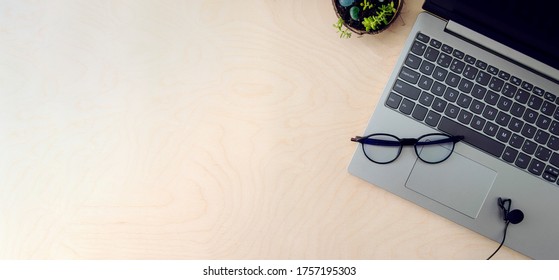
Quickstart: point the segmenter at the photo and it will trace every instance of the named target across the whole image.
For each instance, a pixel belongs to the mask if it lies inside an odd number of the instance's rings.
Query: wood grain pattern
[[[336,21],[330,0],[248,1],[5,1],[0,4],[0,237],[0,258],[13,259],[476,259],[486,258],[498,244],[349,175],[346,169],[355,147],[348,138],[363,131],[422,3],[408,0],[396,24],[381,35],[340,40],[331,25]],[[521,259],[526,257],[505,248],[495,258]]]

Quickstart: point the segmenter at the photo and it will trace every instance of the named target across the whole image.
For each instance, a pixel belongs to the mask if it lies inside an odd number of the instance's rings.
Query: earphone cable
[[[498,247],[486,260],[490,260],[500,249],[503,245],[505,241],[508,227],[510,223],[508,220],[505,225],[504,231],[503,238],[499,246]]]

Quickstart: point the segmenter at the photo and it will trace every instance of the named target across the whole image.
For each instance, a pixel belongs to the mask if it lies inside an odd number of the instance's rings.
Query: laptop
[[[434,133],[441,133],[460,138],[446,160],[435,164],[425,162],[414,148],[404,146],[396,160],[386,164],[374,163],[365,153],[364,144],[356,143],[356,149],[348,168],[351,174],[397,195],[476,232],[498,242],[502,241],[506,222],[503,209],[498,201],[510,200],[512,208],[521,210],[525,220],[509,226],[504,245],[534,259],[559,259],[559,84],[559,23],[552,1],[484,0],[427,0],[415,23],[373,114],[361,137],[377,133],[386,133],[402,138],[415,138]]]

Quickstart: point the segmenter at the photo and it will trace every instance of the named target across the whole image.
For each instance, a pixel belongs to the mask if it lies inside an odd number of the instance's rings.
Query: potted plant
[[[352,32],[360,35],[367,34],[376,34],[385,30],[394,20],[399,14],[403,0],[332,0],[335,12],[338,17],[338,21],[333,25],[340,34],[340,38],[351,38]]]

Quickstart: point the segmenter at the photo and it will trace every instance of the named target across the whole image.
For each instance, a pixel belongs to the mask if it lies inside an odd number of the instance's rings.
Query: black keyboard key
[[[437,61],[438,56],[439,58],[440,51],[437,50],[431,47],[428,47],[424,55],[424,58],[431,62],[433,62]]]
[[[548,117],[544,115],[539,115],[537,120],[536,122],[536,126],[542,129],[547,130],[549,127],[551,123],[551,119]]]
[[[424,53],[427,47],[425,44],[418,41],[414,41],[411,48],[411,52],[419,56],[422,56]]]
[[[487,122],[484,127],[483,132],[489,136],[494,136],[497,134],[498,130],[499,127],[495,124],[491,122]]]
[[[517,86],[521,86],[522,80],[519,78],[515,76],[512,76],[510,79],[511,83]]]
[[[443,97],[447,100],[451,102],[455,102],[457,99],[459,95],[459,92],[456,90],[449,87],[448,86]]]
[[[532,159],[528,168],[528,171],[532,173],[533,174],[538,175],[538,176],[542,174],[545,168],[545,164],[542,162],[536,159]]]
[[[472,65],[475,64],[476,60],[477,59],[469,55],[466,55],[464,59],[464,61],[466,61],[468,63]]]
[[[424,34],[420,32],[418,32],[417,36],[416,34],[416,39],[424,43],[428,43],[430,39],[430,37],[429,36]]]
[[[403,66],[401,70],[399,76],[399,78],[412,84],[413,84],[417,83],[421,75],[419,73],[412,70],[407,67]]]
[[[544,95],[544,98],[549,101],[551,102],[555,102],[556,98],[556,95],[552,93],[548,92],[547,91]]]
[[[495,108],[491,106],[487,105],[483,111],[482,116],[488,120],[495,120],[496,117],[498,113],[498,110]]]
[[[439,122],[440,118],[441,120],[441,115],[433,111],[429,111],[425,119],[425,123],[433,127],[436,127]]]
[[[468,95],[464,94],[460,94],[457,100],[457,105],[458,105],[463,108],[468,108],[470,105],[472,101],[472,97],[471,97]]]
[[[523,153],[520,153],[517,158],[515,162],[515,165],[519,167],[519,168],[526,169],[528,166],[531,160],[530,156],[527,155]]]
[[[512,118],[510,122],[509,123],[508,128],[513,131],[516,132],[520,132],[522,129],[523,124],[524,126],[524,122],[516,118]]]
[[[498,77],[506,81],[509,80],[509,79],[511,75],[508,73],[502,70],[501,70],[498,75]]]
[[[486,121],[482,118],[478,116],[474,116],[472,121],[471,123],[471,127],[475,129],[480,131],[482,130],[484,126]]]
[[[441,53],[438,58],[437,60],[437,64],[445,68],[447,68],[449,67],[452,60],[452,57],[446,54],[442,53]]]
[[[496,121],[499,125],[507,127],[511,118],[511,116],[510,115],[503,112],[499,112],[497,116]]]
[[[461,51],[457,49],[454,49],[454,51],[452,53],[453,56],[460,59],[463,59],[465,55],[464,52]]]
[[[512,97],[511,98],[515,96],[517,89],[517,87],[509,83],[505,83],[502,90],[502,94],[508,97]]]
[[[483,103],[479,101],[474,99],[472,102],[471,107],[470,105],[470,110],[476,114],[479,115],[482,113],[485,106],[484,103]]]
[[[505,145],[463,125],[456,122],[448,118],[443,117],[439,123],[438,128],[442,131],[451,135],[461,135],[465,136],[464,141],[496,157],[500,157],[503,152]]]
[[[470,93],[474,85],[474,83],[466,79],[461,79],[459,83],[458,88],[459,90],[466,93]]]
[[[453,52],[453,48],[445,44],[443,44],[443,46],[441,48],[442,51],[448,54],[451,54]]]
[[[431,94],[427,92],[422,92],[421,97],[420,95],[419,102],[423,105],[424,105],[428,107],[431,106],[432,103],[434,99],[434,96]]]
[[[488,65],[484,61],[478,60],[475,65],[479,68],[483,70],[485,70],[486,69]]]
[[[522,81],[521,87],[527,91],[532,91],[533,87],[534,87],[531,83],[524,81],[523,83]]]
[[[414,102],[408,99],[404,99],[401,103],[399,109],[400,112],[407,115],[411,114],[412,111],[415,104]]]
[[[445,83],[450,86],[455,87],[459,84],[460,80],[460,77],[457,75],[451,72],[449,74],[448,72],[447,79],[446,77]]]
[[[493,91],[489,90],[486,95],[484,99],[484,101],[491,105],[496,105],[499,100],[499,94]]]
[[[398,79],[395,83],[393,87],[393,90],[411,99],[416,100],[417,100],[421,92],[421,90],[405,82]]]
[[[414,111],[413,109],[412,117],[420,121],[423,121],[428,111],[428,109],[420,105],[416,105]]]
[[[437,48],[441,48],[442,44],[441,42],[435,39],[431,39],[430,43],[429,44],[433,47],[439,49]]]
[[[511,107],[510,111],[512,115],[520,118],[521,117],[522,117],[526,108],[522,105],[518,103],[513,103],[512,107]]]
[[[446,86],[443,84],[439,82],[435,82],[431,89],[431,92],[436,95],[438,96],[442,96],[446,90]]]
[[[535,157],[543,161],[548,161],[551,156],[552,151],[539,145],[535,153]]]
[[[545,170],[545,171],[543,172],[548,173],[552,175],[557,177],[558,175],[559,177],[559,169],[553,167],[549,165],[548,165]]]
[[[503,159],[504,160],[510,163],[514,163],[518,154],[518,151],[510,147],[507,147],[504,152],[502,157]]]
[[[449,69],[453,72],[459,74],[461,74],[464,69],[465,65],[466,64],[462,61],[455,58],[452,62]]]
[[[432,62],[438,61],[437,60],[438,57],[439,59],[439,55],[440,51],[437,50],[432,48],[433,47],[428,47],[423,56],[426,59]]]
[[[512,106],[513,102],[512,100],[507,98],[503,96],[501,96],[497,104],[497,107],[502,110],[506,112],[507,111],[509,111]]]
[[[385,104],[389,107],[396,109],[398,108],[402,99],[403,98],[399,95],[392,92],[387,99]]]
[[[489,88],[497,92],[500,92],[504,84],[504,82],[503,80],[496,77],[493,77],[489,83]]]
[[[535,123],[538,117],[538,113],[537,113],[533,110],[529,108],[527,108],[523,116],[523,120],[529,123]]]
[[[522,89],[519,89],[516,94],[514,98],[517,102],[519,102],[523,104],[527,103],[530,97],[530,93]]]
[[[448,71],[438,66],[437,66],[434,71],[433,75],[432,76],[433,78],[439,81],[444,81],[448,72]]]
[[[557,175],[553,175],[553,171],[549,172],[549,170],[558,170],[548,165],[545,170],[543,174],[542,173],[542,177],[546,180],[551,182],[555,182],[557,179]]]
[[[543,103],[543,99],[537,96],[534,95],[530,97],[527,104],[529,107],[535,110],[539,110],[541,107]]]
[[[542,113],[548,116],[552,116],[554,113],[557,107],[556,105],[548,101],[544,101],[540,110]]]
[[[426,60],[424,60],[421,64],[419,70],[422,73],[426,75],[431,75],[433,72],[435,68],[435,65],[432,63]]]
[[[559,135],[559,122],[555,121],[552,121],[550,127],[549,131],[553,134],[555,135]]]
[[[497,67],[490,65],[487,69],[488,72],[493,75],[498,75],[499,71],[499,69]]]
[[[466,110],[461,110],[457,118],[459,122],[464,124],[467,125],[470,123],[473,117],[473,114],[470,112]]]
[[[413,69],[418,69],[420,65],[422,60],[418,57],[411,53],[406,57],[405,64],[406,65]]]
[[[536,143],[529,140],[526,140],[522,146],[522,151],[527,154],[530,155],[534,154],[535,150],[536,152],[537,145]]]
[[[422,75],[418,83],[418,86],[424,90],[428,90],[430,89],[432,84],[433,84],[433,80],[430,78],[424,75]]]
[[[550,136],[549,140],[547,144],[547,147],[555,151],[559,150],[559,138],[558,138],[554,136]]]
[[[506,129],[501,127],[497,133],[496,136],[496,138],[500,141],[504,143],[507,143],[511,137],[512,136],[512,132]]]
[[[471,93],[472,95],[473,96],[479,99],[483,99],[487,90],[483,87],[479,85],[475,84]]]
[[[448,102],[438,97],[436,97],[432,105],[432,109],[439,113],[445,112],[444,111]]]
[[[553,166],[558,167],[559,167],[559,154],[558,154],[554,152],[551,157],[549,161]]]
[[[473,80],[476,76],[478,72],[478,69],[472,66],[468,65],[466,65],[462,74],[465,77],[471,80]]]
[[[427,49],[427,45],[424,44],[418,41],[414,41],[411,47],[411,52],[419,56],[422,56],[426,49]]]
[[[521,148],[524,142],[525,138],[517,134],[513,134],[510,139],[509,144],[513,147],[519,149]]]
[[[491,78],[490,74],[487,74],[489,73],[483,71],[479,71],[477,76],[476,78],[476,82],[484,86],[487,86]]]
[[[459,107],[456,106],[452,104],[448,104],[445,111],[445,115],[453,119],[457,117],[460,110]]]
[[[556,109],[553,116],[554,118],[559,120],[559,108],[557,109]]]
[[[540,143],[538,144],[544,145],[547,143],[550,136],[550,134],[544,131],[540,130],[538,130],[535,135],[534,138],[535,142]]]
[[[528,138],[533,138],[535,135],[537,131],[537,130],[534,126],[527,124],[525,124],[522,129],[521,134],[524,136]]]

